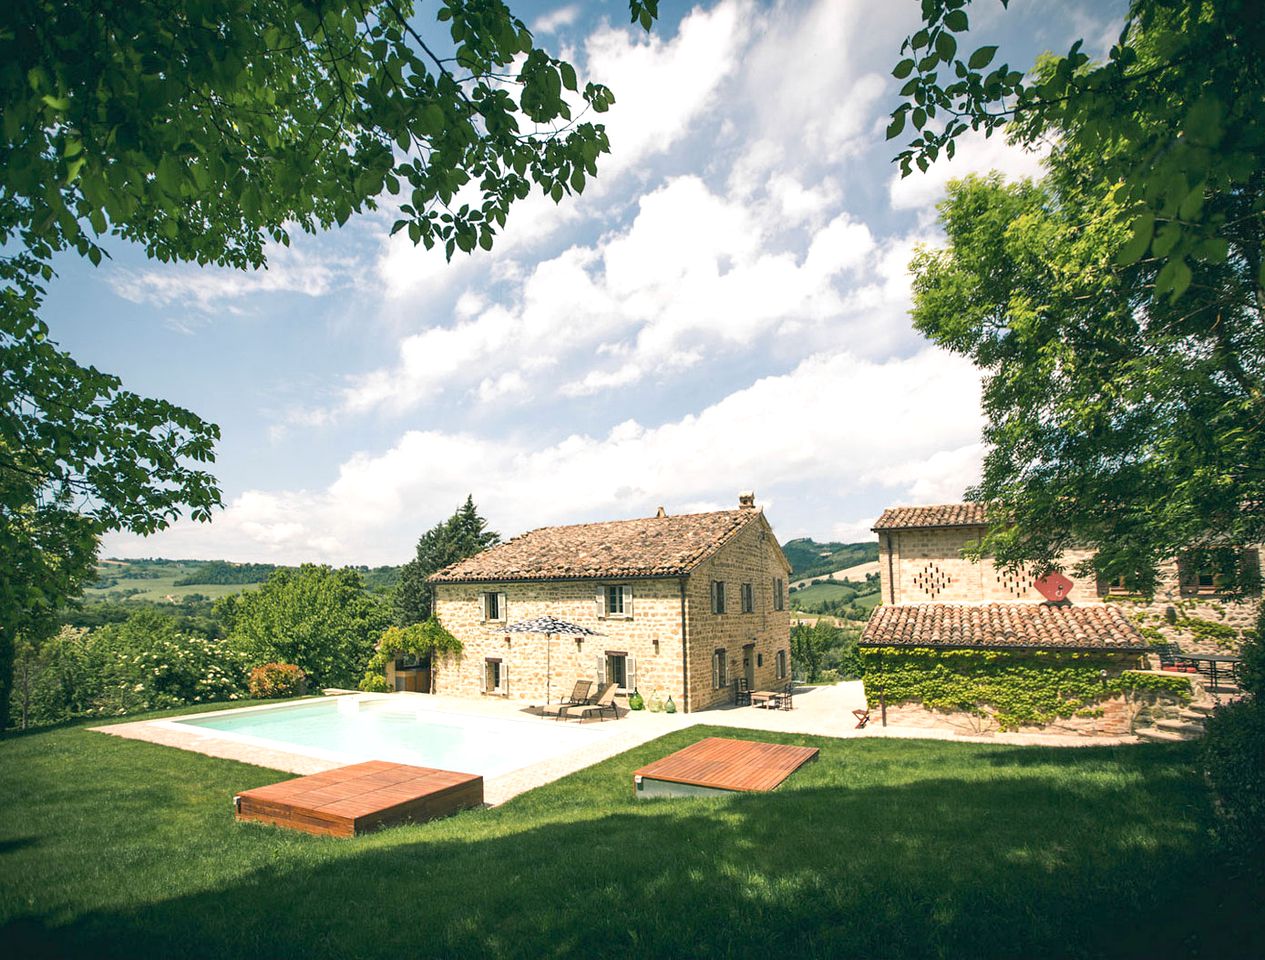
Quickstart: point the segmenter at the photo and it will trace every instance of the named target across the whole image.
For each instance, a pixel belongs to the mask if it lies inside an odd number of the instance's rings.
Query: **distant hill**
[[[862,563],[878,561],[878,544],[874,542],[850,543],[828,542],[818,542],[810,538],[800,538],[783,544],[782,549],[792,566],[791,580],[798,580],[819,576]]]
[[[277,570],[286,568],[277,565],[258,563],[237,563],[220,560],[175,560],[160,558],[125,560],[111,558],[100,560],[97,579],[84,592],[84,600],[90,602],[119,602],[182,603],[189,597],[210,600],[241,591],[256,588]],[[384,593],[391,589],[399,579],[400,566],[359,567],[370,593]]]

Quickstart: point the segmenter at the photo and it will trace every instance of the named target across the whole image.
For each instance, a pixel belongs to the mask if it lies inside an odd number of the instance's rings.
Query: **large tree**
[[[360,681],[378,640],[390,619],[383,600],[366,592],[361,574],[352,568],[335,569],[307,563],[296,570],[280,568],[257,590],[234,595],[221,609],[231,624],[226,640],[229,647],[239,655],[247,669],[269,662],[284,662],[302,667],[314,687],[337,686],[351,689]]]
[[[1264,206],[1259,178],[1265,166],[1265,26],[1258,0],[1131,0],[1118,40],[1103,62],[1091,63],[1080,39],[1062,56],[1047,55],[1029,72],[998,61],[998,46],[985,43],[967,54],[958,42],[969,38],[969,0],[922,0],[923,27],[906,39],[893,75],[906,81],[887,133],[889,140],[913,133],[897,160],[904,176],[954,152],[958,138],[969,129],[1002,132],[1025,145],[1054,142],[1098,159],[1089,175],[1110,188],[1132,233],[1115,254],[1125,264],[1149,258],[1160,267],[1154,278],[1158,292],[1181,296],[1199,265],[1223,263],[1248,217],[1258,226]],[[1254,282],[1265,285],[1265,264],[1256,261]],[[1233,211],[1215,200],[1242,200]]]
[[[478,513],[471,494],[452,516],[438,523],[419,538],[414,558],[404,565],[393,599],[396,624],[403,626],[424,622],[431,616],[433,608],[433,592],[426,578],[443,568],[500,542],[499,533],[488,529],[485,520]]]
[[[244,268],[264,268],[266,242],[289,243],[292,230],[325,230],[393,194],[394,229],[448,254],[490,247],[513,202],[537,188],[556,200],[583,188],[609,144],[602,126],[582,117],[607,110],[614,96],[600,83],[581,84],[573,67],[536,46],[528,29],[500,0],[444,0],[426,28],[410,0],[193,0],[182,2],[12,0],[0,6],[0,721],[6,719],[14,638],[48,631],[49,614],[89,577],[100,533],[115,529],[149,534],[185,511],[204,521],[221,499],[213,478],[197,466],[211,461],[218,430],[186,410],[124,391],[118,379],[79,364],[53,344],[39,310],[57,253],[71,250],[99,264],[107,237],[139,243],[151,257]],[[657,13],[657,0],[630,0],[631,17],[648,29]]]
[[[1009,119],[1011,135],[1025,143],[1049,137],[1048,172],[1041,183],[1006,186],[994,178],[953,185],[939,213],[949,243],[916,259],[914,323],[935,341],[971,357],[985,372],[986,458],[982,482],[972,494],[998,505],[982,549],[1007,564],[1050,568],[1068,545],[1090,543],[1099,547],[1099,571],[1148,587],[1158,560],[1194,543],[1224,549],[1265,538],[1265,291],[1262,286],[1265,189],[1261,151],[1265,96],[1261,23],[1243,3],[1134,3],[1125,32],[1106,65],[1088,65],[1079,53],[1043,61],[1028,79],[1002,67],[981,79],[977,72],[994,51],[968,58],[956,83],[937,89],[934,64],[952,61],[955,44],[940,39],[966,25],[961,3],[924,4],[929,26],[909,43],[928,56],[897,68],[898,76],[918,72],[905,90],[926,109],[897,111],[925,131],[935,106],[952,117],[938,133],[915,140],[904,160],[929,161],[963,129],[963,116],[987,128]]]

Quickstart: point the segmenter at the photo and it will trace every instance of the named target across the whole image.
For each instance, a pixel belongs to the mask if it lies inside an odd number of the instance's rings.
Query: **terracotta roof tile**
[[[967,502],[941,505],[895,507],[886,509],[873,526],[872,530],[899,529],[925,527],[950,527],[982,525],[986,523],[985,504],[977,502]]]
[[[1078,606],[1046,604],[1002,604],[906,604],[877,607],[872,615],[860,641],[864,646],[907,646],[1002,649],[1007,648],[1085,650],[1145,650],[1149,647],[1121,609],[1109,604]]]
[[[712,553],[747,524],[763,514],[758,510],[747,509],[539,528],[438,571],[428,579],[434,583],[675,576],[683,574]]]

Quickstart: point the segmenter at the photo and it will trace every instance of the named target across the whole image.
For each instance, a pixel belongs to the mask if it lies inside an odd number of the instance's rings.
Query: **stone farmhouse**
[[[1226,578],[1259,583],[1261,546],[1223,550],[1192,550],[1162,565],[1155,593],[1147,598],[1133,594],[1124,583],[1077,576],[1072,567],[1092,554],[1087,550],[1069,552],[1063,559],[1068,571],[1042,581],[1001,570],[986,560],[976,563],[962,557],[962,550],[984,534],[986,519],[983,503],[958,503],[943,505],[889,508],[873,526],[878,537],[882,606],[876,609],[863,638],[865,644],[909,644],[991,648],[1019,645],[1031,648],[1148,650],[1147,639],[1176,641],[1191,652],[1210,652],[1235,646],[1243,630],[1254,628],[1260,596],[1229,596],[1220,589]],[[1236,564],[1237,570],[1220,569],[1226,563]]]
[[[1101,677],[1103,694],[1053,724],[1064,732],[1116,735],[1134,731],[1141,700],[1124,695],[1118,682],[1128,672],[1160,669],[1157,645],[1179,644],[1183,654],[1235,654],[1244,631],[1254,627],[1261,597],[1222,590],[1226,582],[1259,583],[1260,547],[1196,549],[1164,563],[1153,595],[1134,595],[1125,584],[1078,576],[1074,566],[1092,555],[1087,551],[1070,552],[1062,558],[1068,572],[1038,579],[999,568],[987,560],[971,562],[961,552],[986,532],[985,506],[977,503],[888,508],[873,526],[879,540],[881,605],[875,609],[859,642],[872,660],[866,691],[874,699],[871,685],[884,688],[905,657],[923,664],[930,684],[935,676],[980,677],[995,669],[1075,668]],[[1152,720],[1170,721],[1182,703],[1158,692],[1145,709]],[[897,697],[899,722],[929,722],[918,702]],[[990,658],[972,660],[982,651]]]
[[[755,690],[788,682],[791,668],[786,580],[791,568],[754,494],[742,494],[737,510],[670,516],[661,507],[656,517],[541,528],[524,534],[432,574],[436,617],[463,643],[463,654],[435,666],[434,692],[462,696],[496,696],[539,703],[568,694],[577,679],[618,683],[619,693],[671,698],[679,711],[694,711],[732,701],[739,677]],[[594,630],[595,636],[553,636],[508,632],[506,627],[546,615]]]

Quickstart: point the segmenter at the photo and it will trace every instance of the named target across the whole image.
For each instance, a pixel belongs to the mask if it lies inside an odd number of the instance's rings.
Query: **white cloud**
[[[599,184],[637,166],[646,156],[665,151],[684,135],[714,101],[723,82],[737,66],[753,20],[751,5],[743,0],[725,0],[708,10],[696,8],[683,18],[676,36],[666,42],[656,33],[647,35],[637,28],[602,27],[589,37],[585,46],[586,74],[611,88],[617,100],[609,112],[599,118],[606,126],[613,153],[599,162]]]
[[[570,4],[555,9],[542,15],[532,22],[530,29],[535,35],[544,35],[556,33],[562,27],[569,26],[575,22],[580,12],[580,4]]]
[[[677,34],[668,41],[634,27],[602,26],[587,38],[582,65],[584,75],[613,89],[617,101],[608,113],[587,118],[605,125],[612,151],[598,159],[599,177],[588,182],[584,193],[556,204],[538,191],[515,203],[492,252],[457,256],[449,263],[440,247],[429,250],[413,244],[404,231],[383,241],[375,271],[389,300],[424,297],[473,279],[486,271],[514,273],[513,259],[524,256],[565,227],[595,214],[606,202],[630,188],[629,177],[648,157],[665,152],[684,137],[714,100],[721,84],[735,67],[746,39],[749,4],[743,0],[726,0],[710,10],[694,9],[682,20]],[[479,202],[478,192],[469,187],[453,200],[454,205]]]
[[[113,535],[105,549],[112,554],[225,556],[245,560],[399,563],[417,536],[471,493],[495,527],[507,536],[543,524],[650,514],[661,503],[671,512],[733,502],[738,490],[795,488],[837,497],[878,486],[912,497],[935,488],[924,474],[964,470],[980,427],[978,372],[964,359],[929,348],[910,358],[879,363],[840,353],[809,358],[788,374],[763,378],[695,414],[649,428],[629,418],[602,436],[575,434],[549,442],[411,430],[384,454],[356,454],[340,467],[338,478],[323,491],[250,491],[235,498],[209,529],[183,523],[146,541]],[[846,409],[881,412],[881,429],[857,430],[858,417],[839,415]]]
[[[972,174],[986,174],[994,170],[1002,172],[1007,179],[1038,178],[1044,173],[1041,164],[1046,151],[1032,152],[1008,143],[1001,132],[987,139],[982,132],[968,132],[958,138],[955,157],[950,159],[943,155],[922,174],[916,169],[909,177],[901,178],[898,170],[889,179],[889,195],[892,208],[900,210],[921,209],[929,218],[934,216],[934,206],[944,195],[948,182]]]
[[[355,282],[356,267],[352,258],[306,249],[316,241],[299,238],[291,248],[270,242],[266,247],[267,266],[256,271],[191,265],[171,265],[145,270],[112,269],[104,274],[114,292],[130,302],[170,306],[175,305],[193,307],[206,313],[223,310],[240,312],[240,301],[252,296],[269,293],[295,293],[317,298]]]
[[[871,516],[865,518],[838,522],[831,527],[830,534],[831,539],[838,542],[852,543],[872,541],[876,538],[872,528],[878,516]]]

